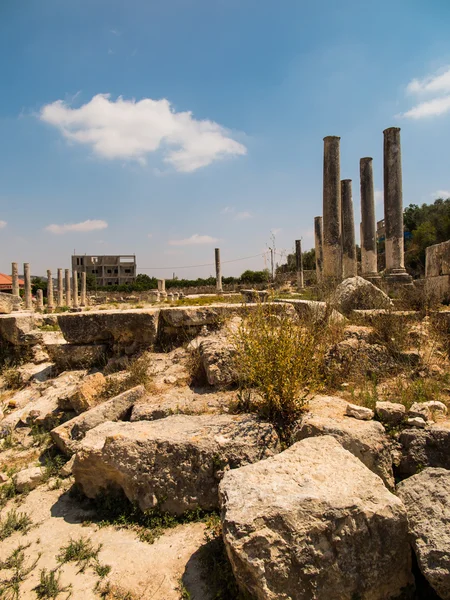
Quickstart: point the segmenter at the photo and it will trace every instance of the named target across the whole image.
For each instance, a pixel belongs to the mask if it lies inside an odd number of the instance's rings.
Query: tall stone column
[[[53,310],[54,306],[53,282],[52,274],[51,270],[47,270],[47,307],[50,311]]]
[[[86,272],[83,271],[81,274],[81,287],[80,302],[81,306],[85,307],[87,303],[86,284]]]
[[[70,271],[69,269],[65,269],[65,298],[66,306],[70,307],[71,303],[71,288]]]
[[[373,159],[370,157],[360,158],[360,184],[361,206],[361,275],[368,280],[379,279],[377,272],[377,251],[376,228],[373,171]]]
[[[392,282],[409,283],[412,279],[406,272],[404,265],[404,245],[402,179],[401,148],[400,139],[400,128],[392,127],[384,130],[384,200],[385,234],[386,278]]]
[[[342,219],[342,270],[344,279],[357,276],[357,263],[355,239],[354,217],[352,191],[352,183],[351,179],[341,180],[341,197]]]
[[[221,294],[223,290],[222,285],[221,263],[220,256],[220,249],[216,247],[215,252],[215,258],[216,280],[216,291]]]
[[[18,268],[18,264],[14,262],[12,264],[12,295],[20,298],[19,283]]]
[[[77,270],[73,270],[72,273],[72,305],[74,309],[77,309],[79,305],[78,294],[78,275]]]
[[[32,309],[32,303],[31,282],[30,267],[29,263],[24,263],[24,289],[25,309],[30,310]]]
[[[44,309],[43,290],[40,288],[36,290],[36,310],[40,312],[42,312]]]
[[[363,229],[362,222],[360,222],[360,237],[361,243],[360,247],[361,257],[361,268],[362,270],[362,265],[366,263],[365,250],[363,244]]]
[[[317,282],[320,283],[323,278],[323,220],[321,216],[314,217],[315,250],[316,274]]]
[[[301,240],[295,240],[296,256],[296,264],[297,282],[297,286],[299,290],[304,289],[304,281],[303,262],[302,249]]]
[[[58,268],[57,273],[58,286],[57,299],[57,306],[60,307],[64,306],[64,299],[63,278],[63,270],[60,268]]]
[[[337,280],[342,280],[342,267],[341,200],[340,177],[340,137],[334,136],[324,137],[323,193],[323,277],[330,278]]]

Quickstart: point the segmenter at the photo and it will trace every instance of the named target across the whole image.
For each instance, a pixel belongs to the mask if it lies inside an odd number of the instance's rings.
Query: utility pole
[[[269,247],[270,252],[271,256],[271,276],[272,284],[274,281],[274,253],[273,248]]]
[[[296,260],[297,282],[297,286],[299,290],[303,290],[304,286],[303,259],[302,254],[302,250],[301,239],[295,241],[296,253]]]

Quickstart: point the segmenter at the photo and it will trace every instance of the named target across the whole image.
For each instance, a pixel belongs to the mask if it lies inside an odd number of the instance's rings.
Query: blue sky
[[[68,267],[72,251],[95,254],[136,253],[139,271],[158,276],[209,276],[213,266],[183,269],[173,268],[214,262],[214,247],[220,246],[224,262],[264,253],[274,231],[278,251],[291,250],[295,239],[302,237],[305,250],[313,245],[313,217],[322,213],[322,138],[327,135],[341,135],[341,177],[353,179],[355,222],[359,223],[359,158],[373,155],[378,217],[382,219],[382,129],[393,125],[402,127],[404,204],[428,202],[450,190],[448,147],[450,116],[450,2],[446,0],[378,0],[370,3],[359,0],[26,0],[0,0],[0,70],[3,92],[0,96],[0,271],[9,273],[11,261],[30,262],[33,274],[43,274],[47,268]],[[247,268],[264,268],[263,257],[224,264],[223,275],[237,275]]]

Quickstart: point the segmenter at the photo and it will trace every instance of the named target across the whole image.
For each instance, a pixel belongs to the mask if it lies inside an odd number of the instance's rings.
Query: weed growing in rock
[[[19,600],[20,596],[20,585],[26,580],[29,575],[35,568],[41,556],[40,552],[34,562],[27,566],[25,563],[26,559],[25,550],[31,546],[29,545],[19,545],[8,557],[5,561],[0,562],[0,571],[5,570],[10,572],[10,577],[0,580],[0,598],[5,598],[5,600]]]
[[[372,341],[385,346],[393,357],[397,357],[400,353],[406,349],[408,341],[409,327],[407,316],[389,310],[374,316],[372,324],[374,332]]]
[[[112,398],[130,389],[139,385],[143,385],[147,390],[151,389],[152,383],[151,366],[149,357],[147,354],[143,354],[131,362],[128,367],[127,374],[123,377],[112,378],[108,379],[106,385],[103,389],[100,395],[102,399]]]
[[[102,600],[142,600],[137,598],[134,594],[118,586],[111,584],[111,582],[106,582],[97,586],[96,590]]]
[[[36,592],[37,599],[55,600],[61,593],[69,592],[68,599],[71,594],[72,585],[65,586],[63,587],[60,583],[61,574],[56,575],[56,570],[47,571],[45,568],[40,571],[40,583],[32,590]]]
[[[17,491],[14,483],[11,479],[11,481],[6,483],[0,487],[0,508],[4,507],[8,501],[13,498],[17,495]]]
[[[44,481],[48,481],[51,477],[58,477],[60,470],[68,460],[66,456],[60,453],[56,446],[51,446],[45,450],[45,452],[41,455],[40,459],[45,469]]]
[[[299,321],[286,310],[280,310],[280,304],[261,304],[254,310],[249,312],[233,339],[236,352],[235,359],[235,369],[239,375],[242,390],[254,389],[257,393],[251,396],[248,407],[262,417],[274,423],[282,437],[289,436],[289,429],[305,407],[309,395],[320,387],[322,383],[321,371],[325,352],[329,339],[330,329],[323,323],[319,325]]]
[[[395,381],[393,386],[388,394],[387,399],[393,402],[397,402],[403,404],[408,411],[414,403],[420,403],[435,400],[442,400],[441,395],[441,383],[430,378],[416,378],[414,379],[398,377]]]
[[[10,536],[19,530],[22,534],[26,534],[29,530],[31,526],[32,522],[28,515],[24,513],[18,513],[15,509],[11,509],[7,514],[5,519],[0,521],[0,541],[2,541]]]
[[[78,540],[71,539],[67,545],[60,548],[60,552],[57,559],[60,564],[64,564],[68,562],[75,562],[79,568],[79,572],[84,572],[88,566],[92,566],[93,563],[98,562],[98,555],[102,547],[101,543],[96,549],[93,545],[91,541],[87,538],[80,537]]]
[[[5,385],[7,389],[20,389],[24,385],[22,376],[20,372],[14,366],[10,366],[3,369],[1,374],[4,380]]]
[[[103,565],[99,563],[95,565],[94,570],[99,577],[102,578],[106,577],[110,572],[112,567],[109,565]]]

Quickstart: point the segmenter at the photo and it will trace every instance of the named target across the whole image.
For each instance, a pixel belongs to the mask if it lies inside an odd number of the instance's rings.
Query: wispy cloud
[[[90,146],[97,155],[107,159],[126,159],[145,164],[147,155],[161,149],[165,155],[164,160],[180,172],[191,172],[226,157],[246,155],[247,151],[245,146],[232,138],[229,131],[214,121],[195,119],[191,112],[176,112],[167,99],[154,100],[147,97],[139,101],[126,100],[121,97],[114,101],[109,94],[98,94],[87,103],[78,108],[73,108],[64,101],[59,100],[43,107],[40,113],[40,119],[58,128],[66,139]]]
[[[45,230],[57,235],[73,232],[87,232],[104,229],[108,227],[108,223],[102,220],[88,220],[79,223],[65,224],[60,225],[56,224],[51,224],[46,227]]]
[[[120,36],[121,34],[121,32],[115,29],[111,29],[110,32],[111,33],[116,36]]]
[[[148,239],[150,239],[154,236],[153,235],[152,233],[148,233],[147,236]]]
[[[170,240],[168,245],[175,246],[181,246],[196,245],[211,244],[220,241],[216,238],[212,237],[208,235],[204,235],[194,234],[189,238],[177,240]]]
[[[416,78],[409,82],[406,88],[406,93],[422,96],[433,96],[431,99],[423,100],[401,115],[403,117],[417,120],[428,117],[439,116],[444,114],[450,111],[450,67],[446,67],[437,73],[429,75],[421,80]]]
[[[446,199],[450,198],[450,191],[448,190],[438,190],[431,194],[430,193],[430,197],[433,199],[437,199],[439,198]]]
[[[271,233],[274,235],[280,234],[279,233],[283,230],[280,228],[275,228],[271,230]]]
[[[222,214],[234,214],[235,212],[235,208],[233,207],[228,206],[224,208],[219,212]]]
[[[2,229],[6,227],[7,226],[7,222],[3,220],[0,220],[0,229]]]
[[[406,88],[408,93],[434,93],[450,92],[450,67],[445,67],[445,69],[441,70],[436,74],[430,75],[421,80],[417,79],[413,79]]]
[[[244,212],[239,212],[235,215],[234,219],[239,221],[248,219],[252,218],[253,215],[248,211],[242,211]]]

